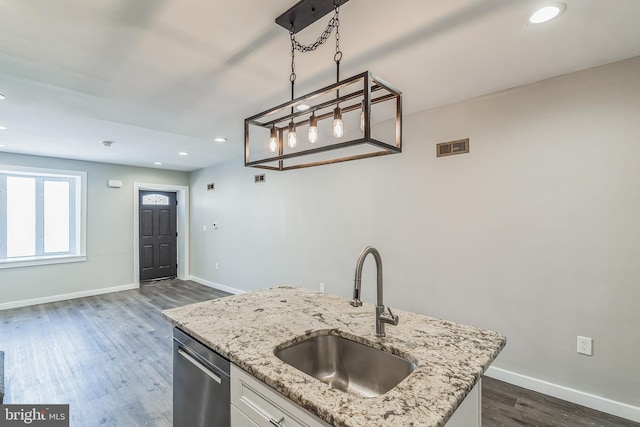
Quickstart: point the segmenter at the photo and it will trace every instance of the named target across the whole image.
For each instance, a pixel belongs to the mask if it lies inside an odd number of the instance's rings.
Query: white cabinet
[[[248,417],[238,409],[231,403],[231,426],[236,427],[256,427],[259,426],[255,423]]]
[[[234,365],[231,365],[231,427],[325,427],[329,425],[317,417],[253,377]]]
[[[239,368],[232,364],[231,369],[231,427],[326,427],[330,425]],[[481,380],[474,387],[445,425],[445,427],[481,427]]]
[[[479,380],[460,405],[445,425],[445,427],[481,427],[481,380]]]

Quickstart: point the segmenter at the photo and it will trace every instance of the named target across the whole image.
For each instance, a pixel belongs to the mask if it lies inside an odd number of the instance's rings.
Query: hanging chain
[[[334,60],[336,64],[336,82],[340,82],[340,62],[342,58],[342,52],[339,45],[340,39],[339,27],[340,23],[339,16],[339,8],[340,0],[335,0],[334,4],[335,6],[335,12],[334,23],[336,30],[335,37],[336,45],[334,57]],[[337,93],[339,96],[339,89]]]
[[[295,35],[293,35],[293,29],[291,30],[292,38],[292,43],[295,49],[303,53],[314,51],[328,40],[334,28],[336,28],[336,32],[339,25],[339,6],[342,0],[335,0],[334,3],[335,11],[334,15],[331,19],[322,33],[314,43],[306,45],[304,45],[295,40]]]
[[[336,64],[336,82],[340,82],[340,62],[342,58],[342,52],[340,49],[339,40],[340,42],[339,25],[340,24],[339,17],[339,8],[340,0],[334,0],[335,10],[335,22],[336,32],[335,36],[336,46],[334,57],[334,60]],[[336,99],[338,99],[340,95],[339,87],[336,91]],[[337,104],[338,109],[340,104]]]
[[[314,51],[320,46],[326,42],[330,36],[332,32],[335,25],[335,14],[329,22],[327,26],[323,32],[314,43],[307,45],[300,44],[294,37],[293,41],[295,46],[295,49],[303,53]]]
[[[342,52],[339,45],[340,38],[339,29],[340,22],[339,17],[339,7],[340,1],[336,0],[335,5],[335,15],[333,19],[336,32],[335,36],[336,46],[334,60],[338,64],[342,58]]]
[[[295,68],[295,36],[293,30],[290,31],[291,47],[291,72],[290,76],[291,88],[291,98],[293,101],[294,97],[294,90],[296,77]],[[292,106],[292,110],[293,112],[293,108]]]
[[[303,53],[314,51],[320,46],[326,42],[332,33],[334,28],[336,29],[335,39],[336,41],[336,47],[334,57],[337,68],[337,81],[339,81],[339,68],[342,57],[342,51],[340,50],[339,41],[340,40],[339,29],[340,22],[339,17],[339,8],[342,0],[334,0],[334,15],[331,19],[322,33],[314,43],[307,45],[303,45],[298,42],[295,37],[294,28],[291,28],[290,32],[291,48],[291,72],[290,76],[291,88],[291,99],[294,100],[294,90],[296,77],[295,68],[295,51],[297,50]]]

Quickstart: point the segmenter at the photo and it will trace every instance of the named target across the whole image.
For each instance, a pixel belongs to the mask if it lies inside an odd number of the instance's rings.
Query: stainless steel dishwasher
[[[173,427],[230,427],[230,362],[179,329],[174,328],[173,355]]]

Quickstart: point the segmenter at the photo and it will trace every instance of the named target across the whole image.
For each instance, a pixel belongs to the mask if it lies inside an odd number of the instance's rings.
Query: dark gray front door
[[[163,278],[172,278],[177,276],[177,244],[176,221],[176,192],[139,191],[139,211],[140,275],[141,281]]]

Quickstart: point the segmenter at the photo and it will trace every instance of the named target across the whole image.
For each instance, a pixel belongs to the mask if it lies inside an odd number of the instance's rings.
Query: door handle
[[[212,372],[181,348],[179,346],[178,350],[178,354],[185,358],[188,361],[202,371],[219,384],[221,383],[221,377]]]

